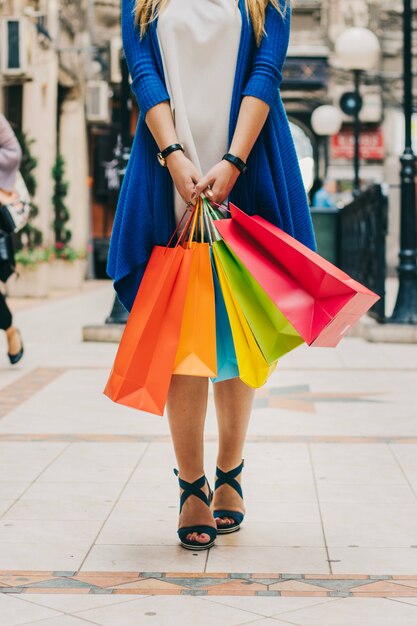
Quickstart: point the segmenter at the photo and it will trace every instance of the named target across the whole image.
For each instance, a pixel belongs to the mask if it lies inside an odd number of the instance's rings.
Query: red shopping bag
[[[220,220],[216,222],[216,227],[224,239],[285,316],[309,345],[328,347],[336,346],[344,335],[373,304],[378,300],[379,296],[368,289],[313,251],[277,227],[271,224],[259,216],[249,216],[234,205],[230,204],[232,219]]]
[[[156,246],[153,250],[122,337],[112,370],[104,392],[114,402],[159,415],[163,414],[173,370],[180,334],[193,251],[182,247],[168,248]]]

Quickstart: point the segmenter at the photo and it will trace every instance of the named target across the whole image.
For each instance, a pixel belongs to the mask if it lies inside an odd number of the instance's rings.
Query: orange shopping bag
[[[181,331],[174,369],[174,374],[209,377],[217,377],[216,339],[215,298],[209,244],[205,243],[191,243],[194,253],[190,272],[188,288]]]
[[[163,414],[172,374],[181,328],[190,270],[194,251],[180,246],[169,248],[156,246],[153,250],[122,337],[112,370],[104,392],[114,402],[159,415]]]

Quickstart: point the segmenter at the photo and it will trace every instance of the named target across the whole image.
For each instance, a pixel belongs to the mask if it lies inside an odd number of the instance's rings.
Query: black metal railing
[[[380,295],[381,299],[372,307],[370,314],[380,322],[385,321],[385,290],[386,268],[386,239],[388,223],[388,201],[380,185],[374,185],[363,192],[350,203],[342,208],[339,213],[338,226],[338,264],[341,269],[373,291]]]

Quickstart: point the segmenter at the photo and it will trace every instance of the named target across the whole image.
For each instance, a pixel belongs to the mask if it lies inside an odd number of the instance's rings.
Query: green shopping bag
[[[304,342],[302,338],[277,307],[262,288],[229,247],[225,244],[216,247],[216,252],[232,292],[241,309],[244,316],[265,359],[270,365],[278,359]]]

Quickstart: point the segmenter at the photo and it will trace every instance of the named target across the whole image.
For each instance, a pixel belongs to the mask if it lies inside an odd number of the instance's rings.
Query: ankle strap
[[[243,494],[242,489],[240,483],[236,480],[236,476],[240,474],[243,468],[244,464],[244,460],[242,460],[241,464],[233,469],[227,472],[222,471],[217,465],[216,470],[217,478],[215,482],[215,489],[218,489],[221,485],[226,484],[230,485],[232,487],[237,491],[241,498],[243,498]]]
[[[179,471],[175,467],[174,473],[178,478],[180,488],[184,490],[180,498],[180,514],[187,499],[192,495],[194,495],[201,499],[209,507],[209,501],[205,493],[201,490],[204,486],[207,480],[205,474],[204,474],[199,478],[195,481],[191,483],[184,480],[179,477]]]

